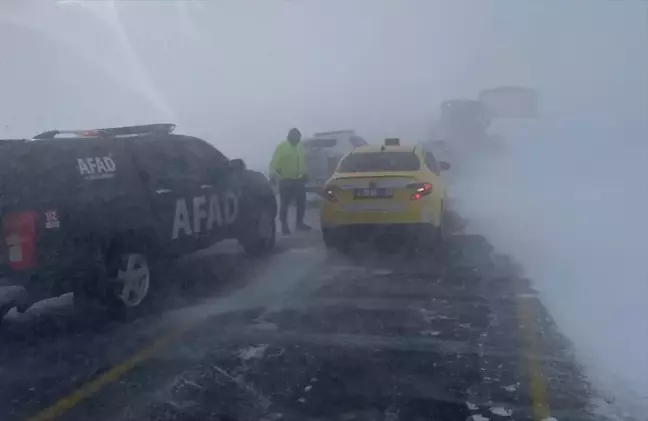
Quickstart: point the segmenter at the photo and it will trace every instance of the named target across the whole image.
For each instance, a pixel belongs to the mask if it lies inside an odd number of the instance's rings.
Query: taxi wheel
[[[446,222],[445,224],[446,217],[444,213],[441,218],[440,224],[439,226],[436,230],[436,245],[438,246],[442,246],[446,239],[447,232],[446,231]]]
[[[437,259],[443,260],[446,256],[446,238],[447,233],[446,231],[445,220],[446,218],[444,214],[441,219],[439,227],[434,227],[431,237],[432,239],[431,244],[428,245],[430,249]]]
[[[441,215],[439,225],[436,229],[435,236],[435,247],[439,248],[443,246],[444,241],[445,243],[447,233],[446,230],[446,224],[448,217],[445,211],[445,205],[443,201],[441,204]]]
[[[333,230],[329,228],[322,228],[322,235],[323,241],[325,245],[328,249],[333,249],[337,247],[338,243],[337,239]]]
[[[430,224],[423,228],[420,228],[412,244],[415,249],[420,249],[435,253],[439,252],[443,248],[444,240],[444,232],[443,223],[439,227]]]
[[[322,228],[322,237],[325,245],[328,249],[332,249],[336,250],[340,252],[344,252],[348,251],[349,247],[348,241],[345,241],[346,239],[342,237],[341,232],[338,230],[330,228]]]

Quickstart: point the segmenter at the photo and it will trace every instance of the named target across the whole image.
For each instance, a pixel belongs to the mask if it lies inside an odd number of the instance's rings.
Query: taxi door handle
[[[213,185],[208,184],[204,184],[199,187],[202,189],[209,189],[213,187]]]
[[[156,190],[156,194],[160,195],[165,194],[171,193],[172,191],[171,189],[161,188]]]

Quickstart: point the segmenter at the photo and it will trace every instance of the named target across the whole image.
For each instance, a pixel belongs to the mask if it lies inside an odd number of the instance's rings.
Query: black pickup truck
[[[161,285],[151,269],[157,262],[190,253],[224,239],[237,239],[249,254],[258,255],[273,249],[276,233],[275,220],[277,209],[275,197],[266,177],[260,173],[248,170],[241,159],[229,159],[209,143],[196,137],[173,134],[173,124],[152,124],[148,125],[93,130],[49,131],[27,140],[1,140],[0,148],[0,286],[22,286],[25,292],[18,297],[0,305],[0,319],[14,306],[22,313],[37,301],[74,291],[75,303],[97,303],[121,315],[129,315],[139,311],[150,298],[151,291]]]

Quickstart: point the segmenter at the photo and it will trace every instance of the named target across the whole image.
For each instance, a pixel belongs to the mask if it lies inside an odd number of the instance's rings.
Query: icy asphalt
[[[222,244],[179,262],[167,275],[177,287],[168,291],[151,314],[128,324],[111,321],[99,315],[76,314],[69,296],[41,304],[23,315],[11,314],[0,329],[0,420],[335,420],[597,420],[592,403],[594,396],[572,356],[570,347],[515,264],[495,251],[482,237],[454,233],[444,259],[359,249],[347,257],[325,251],[317,231],[281,239],[274,255],[251,261],[233,244]]]

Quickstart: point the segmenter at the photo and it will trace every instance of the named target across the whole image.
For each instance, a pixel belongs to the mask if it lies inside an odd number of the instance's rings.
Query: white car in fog
[[[364,138],[356,135],[354,130],[340,130],[315,133],[312,137],[304,139],[302,143],[308,171],[309,180],[307,186],[308,193],[310,201],[319,199],[319,190],[334,172],[341,158],[356,147],[368,144]]]

